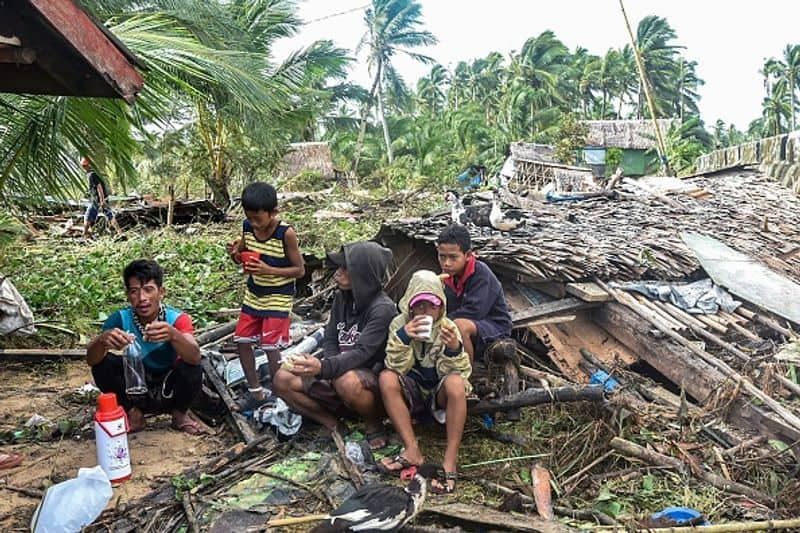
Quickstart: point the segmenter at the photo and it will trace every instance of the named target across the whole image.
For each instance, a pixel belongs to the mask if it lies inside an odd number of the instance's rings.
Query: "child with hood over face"
[[[432,271],[421,270],[414,273],[400,302],[400,313],[390,324],[386,349],[385,368],[379,378],[381,394],[385,409],[406,448],[394,458],[384,458],[380,464],[381,470],[393,472],[424,463],[424,458],[416,441],[411,418],[419,420],[432,419],[446,427],[447,444],[442,466],[444,478],[432,480],[432,491],[437,492],[452,492],[456,486],[458,454],[467,412],[467,396],[471,391],[469,380],[472,369],[457,326],[446,317],[446,304],[443,286],[439,276]]]

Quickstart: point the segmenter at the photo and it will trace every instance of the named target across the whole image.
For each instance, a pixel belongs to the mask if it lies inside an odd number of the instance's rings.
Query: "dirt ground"
[[[0,527],[7,531],[29,527],[29,521],[40,499],[6,488],[10,486],[42,491],[50,485],[75,477],[80,467],[91,467],[97,464],[91,417],[94,412],[94,401],[76,398],[72,392],[91,380],[90,371],[82,360],[56,363],[0,363],[0,452],[17,452],[25,455],[25,461],[16,468],[0,471]],[[224,426],[213,430],[216,434],[192,436],[170,429],[170,416],[149,417],[147,430],[128,436],[133,472],[132,479],[115,488],[110,506],[140,497],[188,468],[206,461],[232,442],[230,434]],[[81,432],[78,427],[65,437],[38,439],[23,437],[21,441],[9,443],[8,435],[25,427],[25,423],[36,413],[57,423],[66,419],[88,421]]]

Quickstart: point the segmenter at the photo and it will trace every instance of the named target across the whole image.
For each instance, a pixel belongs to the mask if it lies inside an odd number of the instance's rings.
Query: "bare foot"
[[[140,409],[136,407],[133,407],[127,411],[128,420],[129,424],[129,432],[134,433],[142,430],[146,427],[146,423],[144,415]]]

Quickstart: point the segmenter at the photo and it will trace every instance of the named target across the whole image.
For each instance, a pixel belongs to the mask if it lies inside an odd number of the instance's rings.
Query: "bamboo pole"
[[[644,66],[638,46],[630,25],[624,5],[623,0],[619,0],[621,10],[630,39],[641,81],[650,112],[659,146],[660,155],[667,175],[673,174],[667,159],[667,155],[666,146],[657,121],[656,112]]]
[[[755,531],[782,531],[790,530],[793,528],[800,528],[800,518],[793,519],[739,522],[721,524],[706,526],[681,526],[661,528],[656,528],[636,529],[635,531],[643,533],[733,533]],[[614,531],[615,529],[610,526],[598,526],[594,530],[605,531]]]
[[[800,418],[787,409],[771,397],[756,387],[748,380],[724,362],[698,347],[687,339],[667,327],[663,326],[660,321],[656,319],[642,306],[625,292],[610,288],[598,279],[594,279],[597,283],[614,297],[616,301],[628,307],[643,318],[647,320],[663,333],[688,349],[707,363],[716,368],[726,376],[742,386],[750,395],[760,400],[774,412],[795,429],[800,431]],[[704,331],[705,335],[712,335]]]

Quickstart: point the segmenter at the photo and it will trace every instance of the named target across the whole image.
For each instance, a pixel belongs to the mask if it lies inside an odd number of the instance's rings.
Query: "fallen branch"
[[[189,533],[200,533],[201,530],[198,524],[194,509],[190,500],[189,492],[184,492],[181,503],[182,503],[183,510],[187,520],[188,527]]]
[[[0,484],[0,488],[2,488],[10,491],[19,493],[32,498],[41,499],[44,495],[44,491],[17,486],[13,485],[9,485],[4,482]]]
[[[480,505],[470,505],[453,503],[448,504],[428,506],[423,509],[422,513],[432,513],[458,520],[463,522],[488,526],[493,530],[500,529],[508,529],[514,531],[522,531],[538,533],[564,533],[572,530],[559,523],[540,519],[529,515],[525,516],[516,516],[512,514],[502,512]]]
[[[603,401],[603,385],[588,385],[586,386],[571,386],[546,389],[527,389],[516,394],[498,399],[482,401],[469,409],[469,415],[478,415],[505,411],[542,404],[581,401]]]
[[[200,347],[210,344],[234,332],[237,323],[236,319],[214,328],[197,336],[195,340]]]
[[[236,404],[230,394],[227,387],[215,370],[208,358],[204,357],[201,360],[201,365],[206,375],[211,382],[215,390],[222,400],[227,410],[226,418],[232,429],[238,433],[247,445],[256,439],[257,437],[252,428],[240,413],[238,413]]]
[[[43,349],[39,348],[31,349],[8,349],[0,348],[0,355],[4,358],[17,358],[21,359],[30,358],[58,358],[81,359],[86,358],[86,350],[74,349]]]
[[[583,519],[594,520],[603,525],[616,525],[617,523],[613,518],[599,511],[593,510],[575,510],[562,506],[554,506],[553,511],[560,516],[566,516],[574,518]],[[480,479],[471,480],[487,488],[501,493],[507,496],[512,495],[518,496],[523,504],[535,508],[536,506],[534,498],[494,482]]]
[[[362,474],[352,460],[347,456],[346,451],[345,444],[342,437],[336,428],[331,435],[337,449],[339,456],[348,475],[352,483],[355,487],[357,489],[364,485],[364,480]]]
[[[699,469],[693,469],[687,464],[676,458],[647,449],[637,444],[614,436],[610,443],[611,447],[627,456],[631,456],[650,464],[674,468],[683,474],[692,475],[723,491],[746,496],[756,501],[766,503],[772,503],[773,499],[761,492],[737,482],[727,480],[719,475]]]

